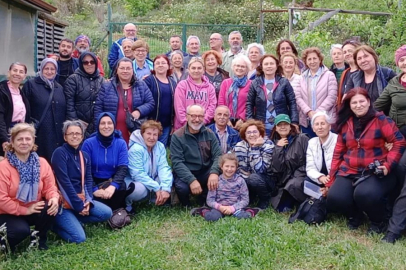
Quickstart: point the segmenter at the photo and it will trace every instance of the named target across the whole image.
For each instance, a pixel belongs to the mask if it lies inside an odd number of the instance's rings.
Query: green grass
[[[189,216],[189,210],[181,207],[167,208],[148,206],[143,206],[131,225],[119,231],[112,231],[102,224],[86,226],[87,241],[79,245],[65,243],[53,234],[48,242],[50,249],[44,252],[37,251],[23,252],[1,259],[0,269],[206,269],[406,269],[406,259],[405,239],[394,245],[380,243],[381,235],[371,237],[366,235],[366,226],[355,232],[347,230],[344,219],[335,217],[321,226],[309,226],[301,222],[287,224],[288,215],[279,214],[270,209],[251,220],[239,220],[229,217],[213,223],[206,222],[203,218]]]

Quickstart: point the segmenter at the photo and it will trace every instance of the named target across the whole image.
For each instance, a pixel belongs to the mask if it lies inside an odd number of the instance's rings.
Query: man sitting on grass
[[[221,155],[221,150],[217,139],[214,133],[204,126],[205,109],[201,106],[196,104],[187,107],[187,121],[186,125],[176,131],[172,136],[170,147],[171,159],[174,172],[174,179],[175,189],[182,205],[186,206],[190,206],[189,194],[200,195],[199,201],[202,206],[206,200],[208,189],[213,190],[217,189],[218,185],[220,170],[218,160]]]

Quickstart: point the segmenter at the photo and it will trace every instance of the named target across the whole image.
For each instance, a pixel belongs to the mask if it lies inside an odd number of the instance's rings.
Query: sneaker
[[[398,234],[388,231],[385,235],[381,240],[383,242],[394,244],[399,238],[400,240],[401,235],[399,234]]]
[[[368,227],[367,234],[370,235],[375,234],[379,234],[384,233],[387,229],[388,223],[384,221],[385,222],[376,223],[378,222],[371,222],[369,228]]]
[[[259,212],[264,211],[260,208],[247,208],[245,211],[250,213],[252,217],[255,217]]]
[[[39,237],[38,235],[39,231],[35,230],[31,230],[30,239],[30,243],[28,247],[29,251],[31,249],[36,249],[39,245]]]
[[[207,211],[209,211],[209,208],[205,207],[201,207],[199,208],[195,208],[191,209],[190,214],[192,216],[200,216],[204,217],[204,213]]]
[[[362,220],[358,218],[350,217],[347,222],[347,226],[349,230],[357,230],[362,223]]]

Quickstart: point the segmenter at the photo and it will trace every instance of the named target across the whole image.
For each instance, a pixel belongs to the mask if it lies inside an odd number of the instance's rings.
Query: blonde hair
[[[18,134],[22,133],[23,132],[29,132],[34,140],[35,142],[35,135],[36,131],[33,125],[32,124],[24,123],[19,123],[14,126],[14,127],[10,129],[10,142],[6,144],[5,148],[5,152],[11,151],[9,152],[14,152],[14,148],[12,147],[12,143]],[[36,151],[38,147],[35,143],[31,151]]]
[[[201,57],[192,57],[188,65],[188,69],[190,68],[191,64],[198,62],[202,64],[203,67],[205,67],[203,60]]]
[[[238,159],[235,154],[236,153],[226,153],[222,155],[219,159],[219,164],[220,168],[222,167],[227,160],[232,161],[234,161],[236,165],[237,168],[238,166]]]

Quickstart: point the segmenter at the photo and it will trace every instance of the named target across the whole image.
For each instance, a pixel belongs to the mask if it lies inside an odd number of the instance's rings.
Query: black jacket
[[[282,114],[286,114],[290,116],[292,123],[299,124],[299,118],[294,91],[289,81],[285,78],[277,75],[275,78],[275,81],[277,85],[273,93],[273,100],[275,108],[276,115]],[[256,119],[265,122],[266,120],[267,102],[267,98],[265,94],[264,85],[264,76],[257,76],[252,82],[247,96],[246,111],[246,119]]]
[[[67,119],[72,120],[80,119],[90,125],[86,128],[86,138],[95,131],[94,126],[94,107],[99,91],[104,80],[102,76],[98,75],[96,76],[92,76],[86,73],[79,69],[77,69],[65,82],[64,87],[64,91],[66,99],[67,115]]]
[[[11,93],[9,89],[7,84],[7,80],[0,82],[0,155],[3,156],[4,154],[3,148],[1,146],[3,143],[8,141],[8,133],[12,122],[13,108],[13,103]],[[22,98],[26,108],[25,122],[30,122],[30,108],[29,103],[27,99],[22,91],[20,91]]]
[[[50,107],[45,113],[43,121],[36,131],[36,138],[35,142],[38,146],[37,152],[39,156],[43,157],[50,163],[52,155],[55,149],[62,145],[64,141],[62,130],[63,123],[66,119],[66,104],[65,97],[62,86],[54,80],[54,95]],[[31,118],[39,121],[43,114],[51,93],[50,87],[38,76],[27,81],[24,85],[22,90],[29,101],[30,107]]]

